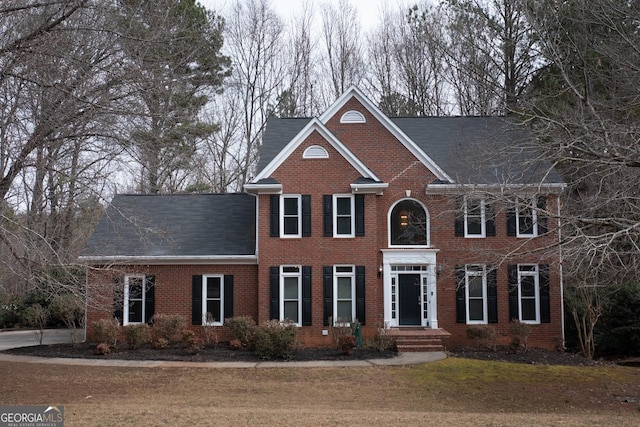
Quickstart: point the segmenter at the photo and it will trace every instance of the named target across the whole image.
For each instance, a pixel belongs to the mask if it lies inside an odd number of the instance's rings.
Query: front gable
[[[372,192],[381,193],[387,185],[370,169],[344,144],[317,119],[311,119],[302,130],[277,153],[262,169],[250,184],[245,185],[245,189],[250,192],[269,193],[278,192],[274,183],[279,183],[281,192],[283,181],[292,180],[299,182],[305,178],[311,180],[321,176],[326,177],[331,168],[340,170],[343,178],[350,179],[353,189],[360,188],[365,192]],[[300,167],[300,160],[309,162]],[[323,162],[330,161],[330,166]]]
[[[342,140],[347,140],[351,143],[368,142],[368,146],[361,147],[361,153],[357,152],[361,158],[369,157],[375,152],[377,140],[393,138],[432,174],[436,179],[453,183],[453,179],[422,149],[410,138],[387,116],[358,89],[354,85],[341,96],[318,119],[324,124]],[[381,126],[374,138],[369,132],[377,126]],[[363,120],[352,120],[359,115]]]

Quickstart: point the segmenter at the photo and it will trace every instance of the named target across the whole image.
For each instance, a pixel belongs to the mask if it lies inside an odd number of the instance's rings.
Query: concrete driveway
[[[38,345],[39,343],[36,331],[30,330],[14,330],[10,331],[4,331],[0,332],[0,351],[12,348],[32,346]],[[44,331],[43,344],[71,343],[71,332],[67,329],[48,329]],[[78,333],[83,334],[83,330],[80,330],[75,332]]]

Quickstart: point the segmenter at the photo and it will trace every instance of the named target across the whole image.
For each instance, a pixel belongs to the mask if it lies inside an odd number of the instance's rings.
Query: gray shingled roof
[[[556,171],[552,169],[550,163],[542,158],[532,146],[532,134],[504,117],[406,117],[408,118],[390,118],[402,131],[457,183],[466,184],[513,184],[562,183],[562,179]],[[262,170],[304,127],[311,119],[307,118],[285,119],[272,118],[268,120],[261,149],[258,171]]]
[[[256,243],[256,197],[246,194],[173,194],[171,195],[115,195],[81,256],[88,257],[173,257],[255,255]]]

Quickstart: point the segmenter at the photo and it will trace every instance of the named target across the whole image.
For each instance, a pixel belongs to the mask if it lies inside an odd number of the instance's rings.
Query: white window
[[[355,212],[354,195],[333,195],[333,203],[334,207],[333,223],[334,237],[354,237],[355,221]]]
[[[527,200],[519,199],[516,208],[516,227],[517,237],[528,237],[537,236],[538,234],[537,213],[532,200]]]
[[[302,302],[302,283],[301,266],[280,266],[280,279],[280,321],[288,319],[300,326],[301,324]]]
[[[465,267],[466,307],[466,314],[467,324],[487,324],[487,274],[485,265],[468,265]]]
[[[333,306],[334,320],[334,324],[349,324],[354,320],[356,316],[355,312],[356,308],[355,303],[355,270],[354,266],[335,265],[334,268],[334,288],[333,292],[334,298]]]
[[[525,323],[540,323],[540,307],[539,282],[538,265],[526,265],[520,264],[518,267],[518,310],[519,320]]]
[[[485,201],[482,199],[473,199],[465,198],[464,205],[464,227],[465,237],[476,238],[484,238],[486,235],[486,214]]]
[[[124,299],[123,314],[123,325],[144,323],[145,319],[146,279],[144,275],[131,275],[125,277]]]
[[[204,275],[202,283],[202,301],[203,325],[222,325],[224,318],[223,308],[224,294],[224,280],[222,275]]]
[[[280,223],[281,237],[301,237],[302,222],[301,203],[301,195],[284,195],[280,197],[280,210],[281,214],[280,219]]]

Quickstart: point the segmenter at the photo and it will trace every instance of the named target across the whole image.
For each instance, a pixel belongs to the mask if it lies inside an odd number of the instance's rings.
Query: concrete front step
[[[409,337],[397,338],[396,343],[400,345],[442,345],[442,340],[438,338],[431,338]]]
[[[443,351],[444,349],[443,345],[431,344],[422,344],[424,345],[417,344],[413,345],[403,344],[398,344],[396,345],[398,353],[407,352],[432,352]]]
[[[445,347],[445,340],[449,338],[450,334],[446,331],[442,329],[434,329],[418,327],[406,328],[392,328],[389,334],[395,338],[396,348],[398,352],[428,352],[443,351]]]

